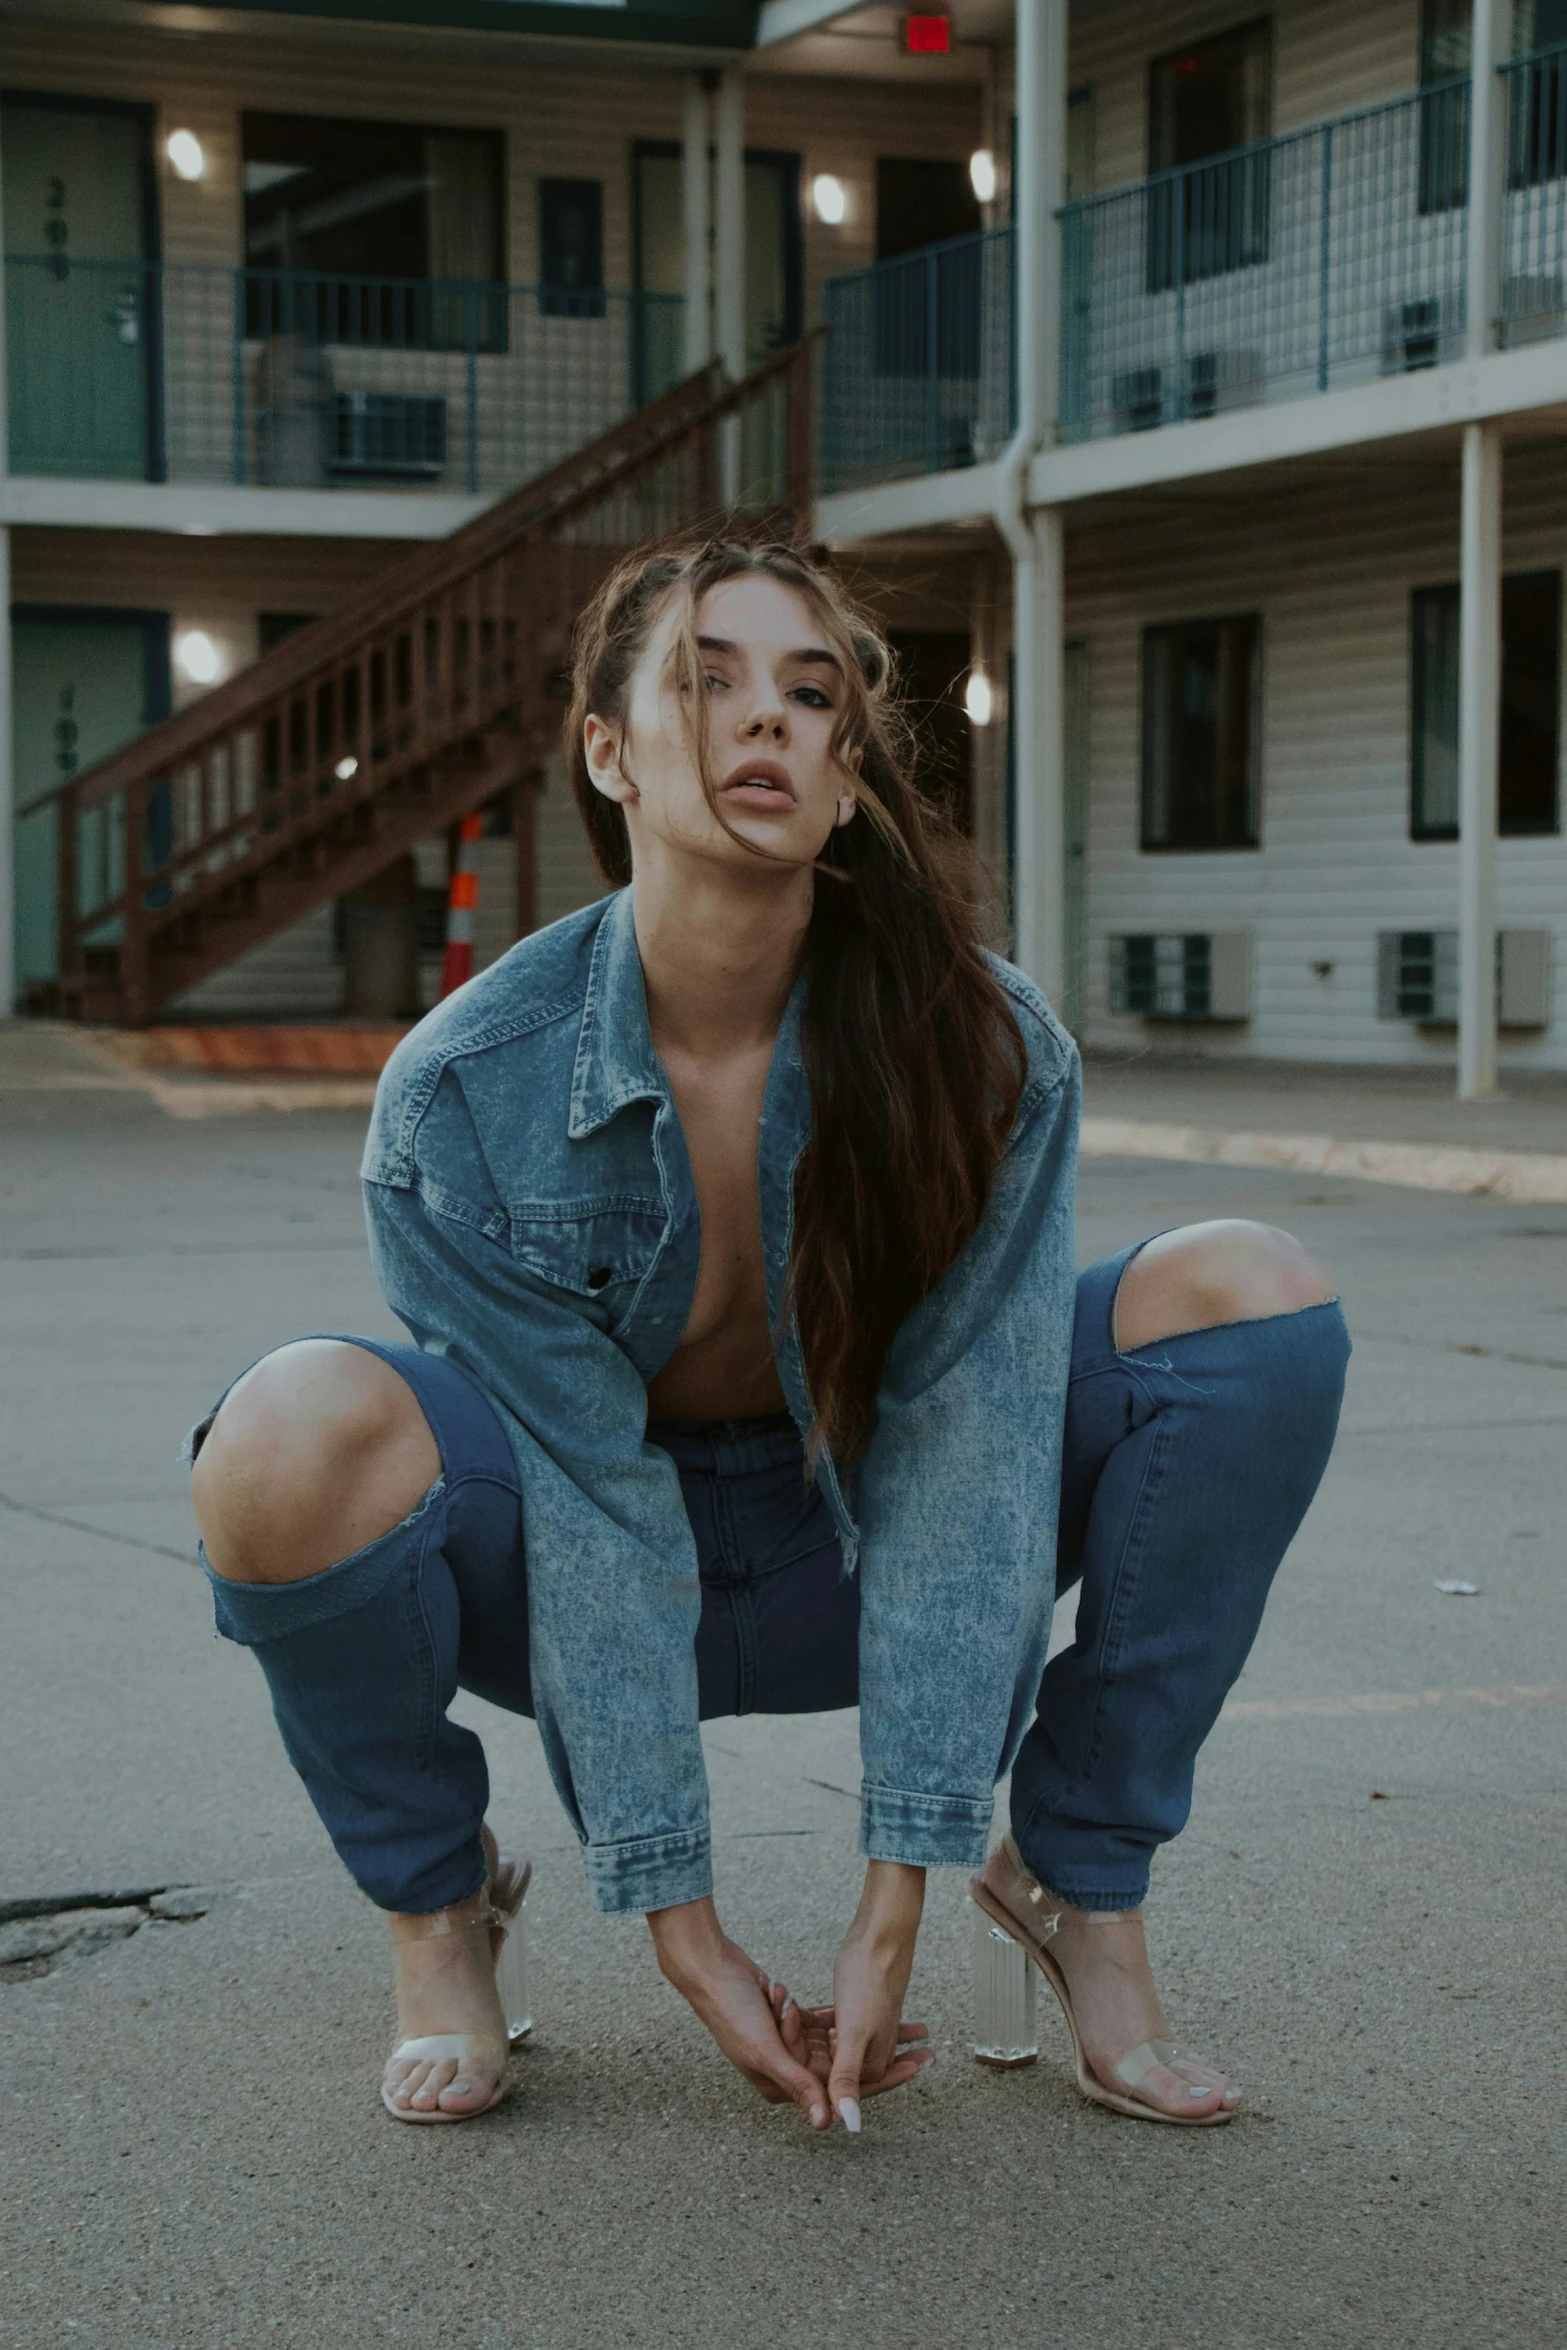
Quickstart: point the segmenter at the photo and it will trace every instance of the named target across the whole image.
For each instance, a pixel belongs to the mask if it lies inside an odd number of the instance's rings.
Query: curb
[[[1086,1115],[1081,1125],[1080,1148],[1083,1157],[1141,1158],[1296,1172],[1522,1202],[1567,1204],[1567,1154],[1476,1149],[1472,1147],[1337,1139],[1333,1137],[1222,1130]]]

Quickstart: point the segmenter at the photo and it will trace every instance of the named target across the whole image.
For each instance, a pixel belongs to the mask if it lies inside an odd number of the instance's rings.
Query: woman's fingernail
[[[862,2127],[861,2113],[857,2101],[852,2098],[840,2098],[839,2103],[840,2117],[846,2130],[851,2134],[859,2134]]]
[[[820,2128],[825,2126],[829,2118],[825,2108],[816,2105],[810,2111],[810,2119],[813,2127]]]
[[[792,1996],[786,1999],[782,2012],[783,2019],[787,2019],[791,2013],[795,2011],[795,2003]]]
[[[1224,2092],[1224,2102],[1230,2104],[1239,2102],[1243,2093],[1239,2086],[1234,2086]]]

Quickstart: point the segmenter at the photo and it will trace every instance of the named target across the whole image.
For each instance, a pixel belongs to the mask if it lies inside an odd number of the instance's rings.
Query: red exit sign
[[[951,21],[947,15],[911,14],[904,18],[906,52],[912,54],[942,54],[949,52]]]

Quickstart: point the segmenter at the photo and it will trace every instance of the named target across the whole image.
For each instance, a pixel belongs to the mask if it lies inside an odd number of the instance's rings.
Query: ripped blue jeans
[[[1273,1576],[1324,1472],[1335,1432],[1350,1344],[1338,1304],[1200,1330],[1123,1353],[1114,1344],[1114,1304],[1130,1247],[1079,1274],[1059,1507],[1058,1593],[1081,1582],[1074,1643],[1051,1661],[1011,1778],[1012,1829],[1029,1868],[1074,1906],[1116,1910],[1142,1901],[1153,1851],[1186,1824],[1197,1753],[1253,1643]],[[404,1377],[421,1402],[442,1458],[442,1480],[420,1512],[352,1557],[301,1583],[254,1586],[211,1576],[219,1631],[257,1651],[286,1747],[344,1863],[370,1898],[386,1909],[427,1912],[469,1897],[483,1880],[479,1834],[489,1790],[481,1741],[447,1714],[459,1686],[511,1711],[531,1715],[525,1536],[512,1449],[481,1385],[448,1359],[360,1338]],[[703,1599],[696,1651],[701,1714],[820,1711],[857,1702],[858,1588],[841,1574],[838,1529],[805,1471],[795,1425],[783,1418],[748,1422],[652,1423],[647,1437],[673,1456],[698,1550]],[[191,1435],[195,1454],[217,1408]]]

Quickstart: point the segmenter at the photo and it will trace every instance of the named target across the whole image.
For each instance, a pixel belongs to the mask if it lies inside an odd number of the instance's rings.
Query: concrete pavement
[[[755,2101],[656,1977],[639,1922],[595,1920],[530,1727],[463,1701],[491,1748],[496,1822],[535,1853],[536,2039],[510,2106],[464,2130],[400,2129],[378,2109],[374,2085],[391,2022],[379,1923],[342,1877],[280,1752],[253,1661],[211,1638],[176,1452],[182,1429],[245,1360],[307,1329],[392,1330],[368,1280],[354,1177],[360,1117],[340,1112],[173,1123],[141,1092],[25,1083],[0,1093],[0,1900],[199,1886],[212,1905],[0,1979],[5,2181],[0,2187],[0,2343],[139,2350],[462,2343],[470,2350],[595,2350],[603,2342],[762,2350],[1316,2345],[1555,2350],[1567,2335],[1561,2070],[1563,1824],[1567,1824],[1567,1211],[1238,1169],[1100,1160],[1084,1169],[1083,1254],[1201,1214],[1256,1214],[1296,1229],[1339,1273],[1357,1345],[1344,1433],[1326,1488],[1287,1562],[1258,1650],[1203,1760],[1193,1825],[1160,1864],[1149,1922],[1176,2030],[1240,2070],[1249,2104],[1234,2128],[1188,2134],[1115,2120],[1076,2098],[1054,2016],[1036,2069],[998,2078],[967,2059],[967,1921],[958,1880],[934,1880],[912,2001],[942,2052],[931,2078],[868,2111],[864,2138],[822,2140]],[[853,1718],[715,1723],[708,1732],[725,1918],[738,1939],[805,1996],[820,1995],[857,1880]]]

